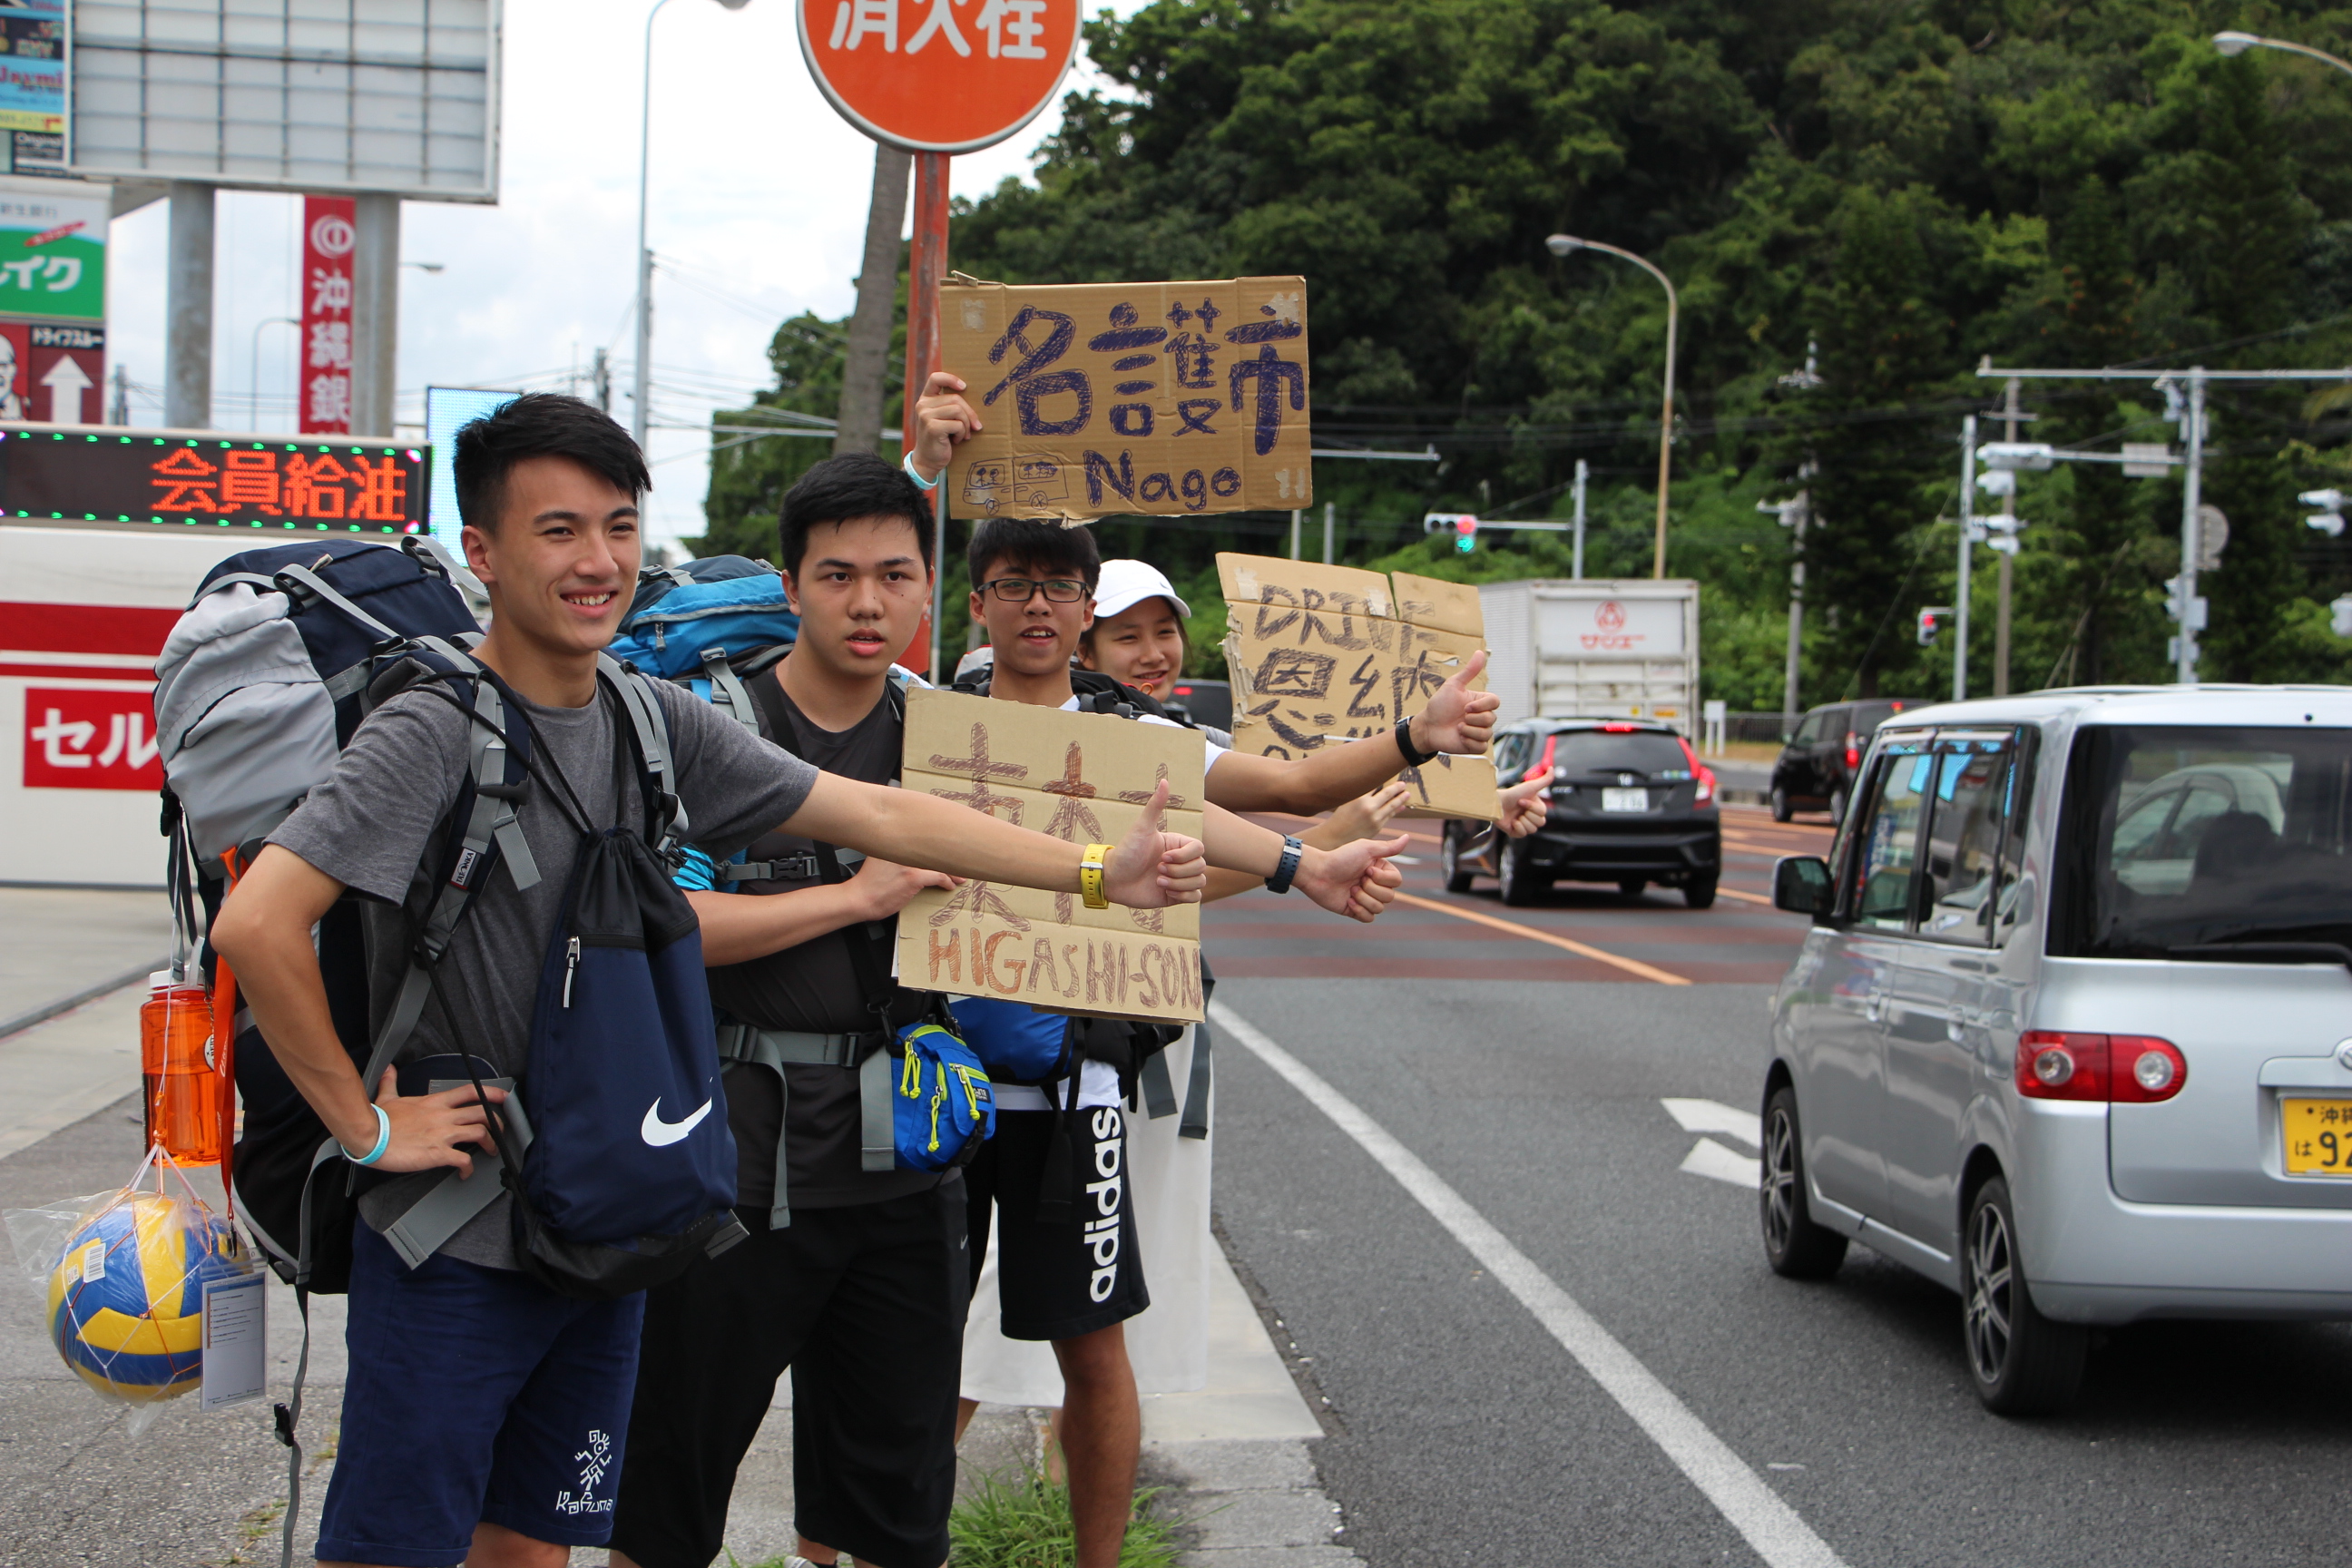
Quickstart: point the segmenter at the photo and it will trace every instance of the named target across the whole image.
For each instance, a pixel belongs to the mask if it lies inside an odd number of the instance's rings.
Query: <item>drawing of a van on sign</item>
[[[963,500],[973,505],[992,510],[1009,506],[1042,507],[1068,499],[1067,480],[1058,461],[1049,457],[1018,456],[1008,458],[976,461],[969,468]]]

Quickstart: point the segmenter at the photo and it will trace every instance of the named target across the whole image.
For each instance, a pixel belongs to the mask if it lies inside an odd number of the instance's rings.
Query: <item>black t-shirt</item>
[[[872,1026],[849,942],[871,942],[877,973],[889,974],[897,931],[894,919],[853,925],[756,960],[708,971],[711,997],[720,1016],[767,1028],[823,1033],[851,1032]],[[794,1208],[838,1207],[873,1203],[938,1185],[939,1173],[863,1171],[858,1075],[855,1069],[793,1065],[785,1068],[789,1086],[788,1202]],[[887,784],[897,775],[903,742],[903,725],[887,693],[864,719],[845,732],[824,731],[801,713],[783,692],[774,672],[764,672],[749,682],[764,734],[824,773],[866,783]],[[730,1124],[739,1149],[738,1205],[751,1209],[772,1206],[780,1112],[778,1080],[767,1068],[733,1066],[725,1078]],[[751,862],[787,859],[812,854],[812,840],[772,832],[754,840],[746,853]],[[801,879],[737,881],[733,896],[782,895],[822,885],[821,876]],[[924,1009],[922,994],[899,991],[893,1022],[913,1022]]]

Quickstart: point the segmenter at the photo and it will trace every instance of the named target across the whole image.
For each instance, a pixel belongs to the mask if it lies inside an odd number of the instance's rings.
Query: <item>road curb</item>
[[[170,964],[171,957],[167,954],[79,992],[0,1021],[0,1039],[6,1038],[138,982]]]

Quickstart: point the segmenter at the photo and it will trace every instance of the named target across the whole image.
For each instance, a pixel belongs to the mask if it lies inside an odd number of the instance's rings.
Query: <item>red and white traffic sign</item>
[[[105,329],[97,325],[85,326],[0,320],[0,419],[63,424],[97,424],[102,422],[105,368]]]
[[[1079,31],[1080,0],[798,0],[798,26],[803,55],[820,89],[843,116],[870,137],[915,152],[964,153],[990,146],[1019,131],[1052,100],[1075,54]]]

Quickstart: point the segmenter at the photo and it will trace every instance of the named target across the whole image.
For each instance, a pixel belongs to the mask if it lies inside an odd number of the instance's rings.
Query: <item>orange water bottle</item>
[[[214,1047],[214,1011],[204,986],[174,980],[168,971],[151,975],[151,993],[141,1012],[142,1068],[146,1095],[146,1125],[149,1145],[160,1144],[175,1162],[190,1165],[219,1164],[223,1157],[226,1079],[219,1068]]]

